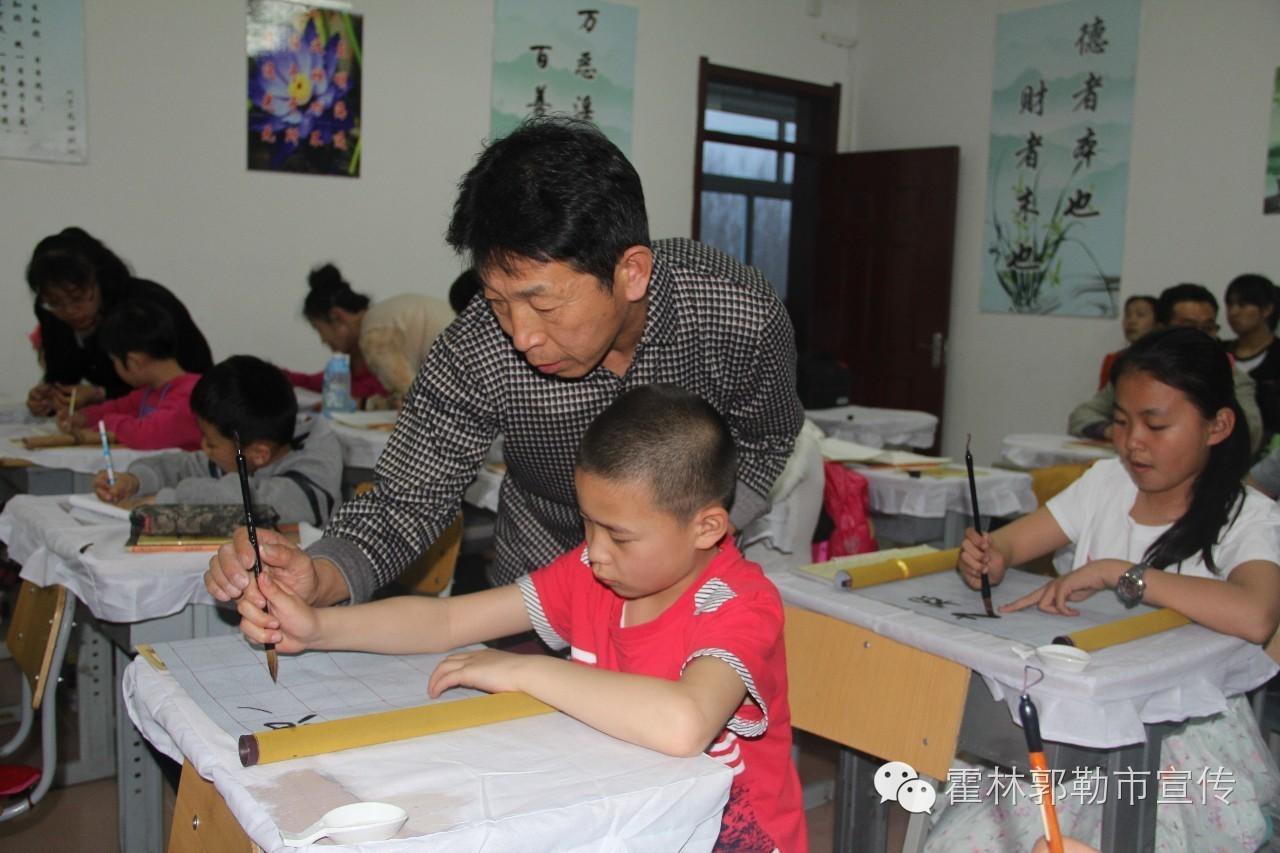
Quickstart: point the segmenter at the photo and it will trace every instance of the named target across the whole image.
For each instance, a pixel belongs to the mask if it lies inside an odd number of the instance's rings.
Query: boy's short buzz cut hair
[[[642,480],[650,486],[656,506],[684,521],[709,504],[718,504],[731,511],[737,479],[737,452],[729,427],[713,406],[699,396],[669,383],[640,386],[623,394],[591,423],[581,441],[576,462],[578,470],[612,480],[631,481]]]
[[[291,444],[296,430],[297,402],[295,393],[287,378],[279,368],[257,357],[246,355],[236,355],[216,364],[202,376],[193,388],[190,405],[194,414],[211,425],[225,438],[233,441],[237,433],[243,446],[259,440],[282,445]]]

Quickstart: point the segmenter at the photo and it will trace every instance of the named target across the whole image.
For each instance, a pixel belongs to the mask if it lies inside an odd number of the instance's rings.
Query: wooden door
[[[811,322],[817,347],[846,363],[852,372],[851,403],[871,406],[921,410],[941,416],[945,389],[945,356],[950,304],[959,147],[938,148],[864,152],[833,155],[822,160],[821,214],[818,227],[817,266]]]

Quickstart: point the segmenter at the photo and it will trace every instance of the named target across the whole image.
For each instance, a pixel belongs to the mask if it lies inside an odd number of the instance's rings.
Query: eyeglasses
[[[82,306],[92,301],[95,296],[95,290],[92,286],[66,287],[58,289],[61,297],[56,299],[45,298],[40,300],[39,304],[42,309],[55,314],[61,314],[65,313],[74,307]]]
[[[1188,319],[1175,319],[1169,324],[1172,326],[1190,328],[1196,329],[1211,336],[1216,335],[1220,328],[1219,324],[1215,321],[1198,322]]]

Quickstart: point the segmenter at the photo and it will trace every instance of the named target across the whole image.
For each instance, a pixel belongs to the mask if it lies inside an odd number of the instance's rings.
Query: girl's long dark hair
[[[1251,456],[1248,427],[1234,392],[1233,366],[1220,344],[1208,335],[1192,328],[1168,328],[1148,334],[1119,355],[1110,373],[1113,387],[1123,375],[1140,372],[1184,393],[1206,419],[1213,419],[1223,407],[1233,410],[1236,424],[1226,439],[1211,448],[1207,464],[1193,482],[1191,502],[1186,512],[1150,546],[1143,558],[1146,563],[1161,570],[1201,553],[1206,566],[1214,573],[1219,573],[1211,554],[1223,530],[1234,521],[1242,506],[1244,495],[1243,479],[1249,471]]]

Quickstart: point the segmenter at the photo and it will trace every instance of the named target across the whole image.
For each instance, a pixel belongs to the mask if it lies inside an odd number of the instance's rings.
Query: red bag
[[[869,519],[869,493],[867,480],[855,471],[838,462],[824,461],[825,482],[823,499],[824,509],[834,524],[834,531],[828,540],[812,544],[812,557],[817,562],[877,550]]]

